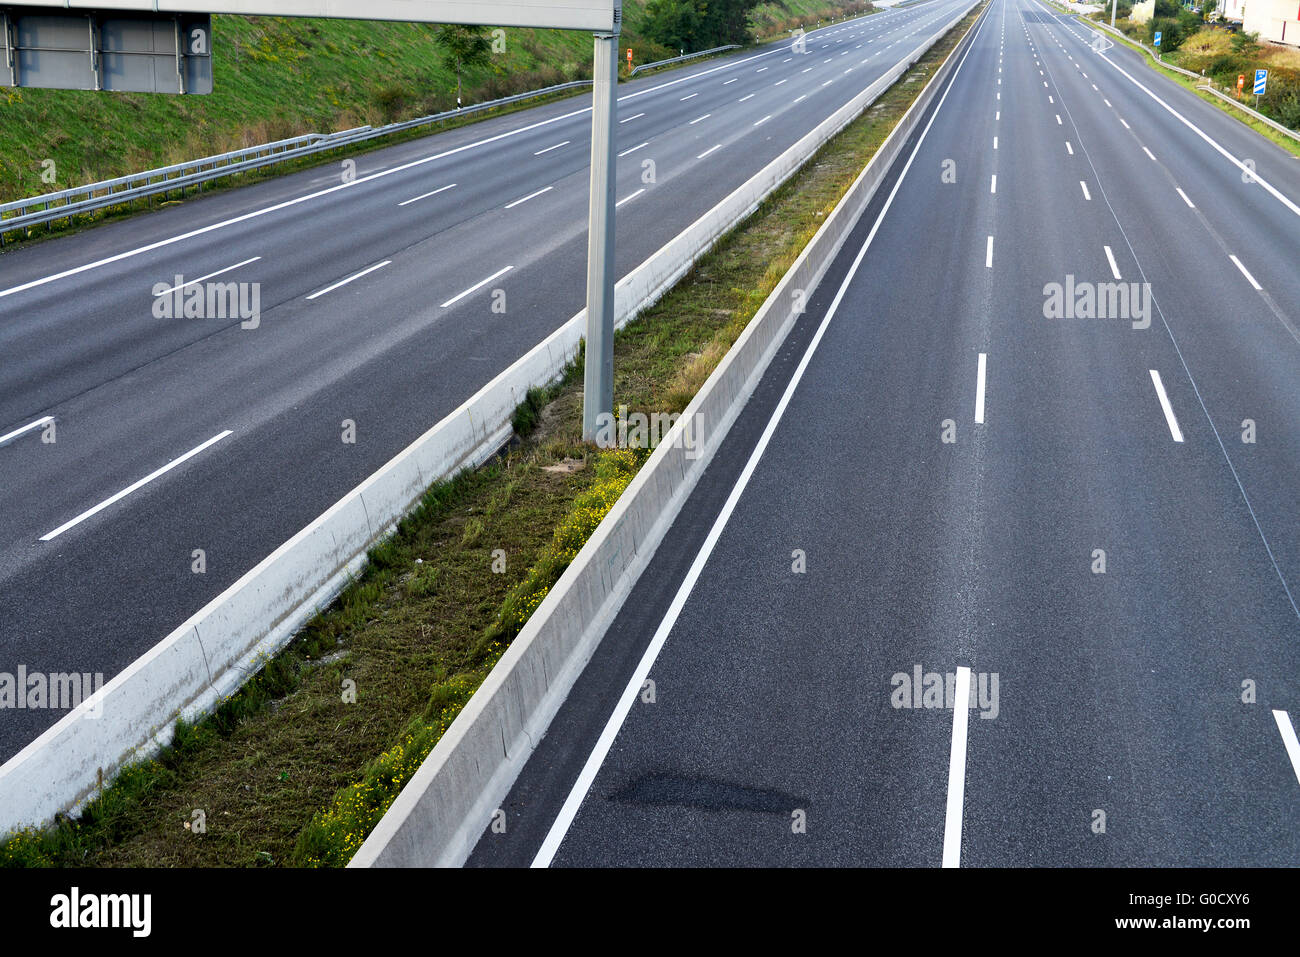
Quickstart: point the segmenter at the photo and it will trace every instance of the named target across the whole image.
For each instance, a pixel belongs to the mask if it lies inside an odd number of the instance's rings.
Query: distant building
[[[1218,0],[1216,9],[1221,19],[1239,22],[1243,21],[1246,3],[1246,0]]]
[[[1243,4],[1243,30],[1247,32],[1257,32],[1261,40],[1285,43],[1300,46],[1300,0],[1246,0]]]

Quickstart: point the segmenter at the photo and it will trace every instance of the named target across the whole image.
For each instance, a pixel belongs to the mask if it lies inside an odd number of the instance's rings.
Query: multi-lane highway
[[[356,159],[194,201],[0,254],[0,671],[103,673],[109,679],[583,307],[590,101],[570,99],[371,153]],[[625,274],[902,58],[961,8],[963,0],[933,0],[813,32],[802,55],[783,42],[623,85],[619,96],[618,275]],[[168,314],[205,283],[244,283],[250,313],[220,318]],[[51,709],[2,711],[0,759],[7,758],[61,715]],[[345,420],[355,424],[355,442],[344,442]]]
[[[926,123],[921,124],[504,803],[506,827],[485,831],[471,865],[1293,865],[1300,861],[1300,609],[1300,280],[1300,171],[1293,157],[1149,69],[1127,49],[1094,50],[1091,30],[1033,0],[992,0]]]

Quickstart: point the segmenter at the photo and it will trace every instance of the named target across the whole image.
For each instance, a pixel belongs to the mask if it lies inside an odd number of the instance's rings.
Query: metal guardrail
[[[1281,133],[1299,141],[1300,137],[1299,133],[1227,95],[1213,85],[1213,81],[1205,76],[1164,61],[1155,55],[1153,50],[1145,44],[1128,36],[1104,23],[1089,20],[1085,17],[1085,21],[1120,36],[1143,49],[1162,67],[1173,70],[1195,80],[1204,81],[1197,86],[1198,90],[1208,92],[1227,103],[1239,109]]]
[[[376,128],[365,126],[329,134],[314,133],[238,150],[0,205],[0,246],[6,233],[129,202],[137,199],[198,185],[202,183],[453,118],[495,108],[523,100],[592,84],[590,80],[578,80]]]
[[[1246,105],[1233,99],[1221,91],[1209,85],[1198,85],[1197,89],[1208,92],[1280,132],[1300,142],[1300,133],[1291,129]]]
[[[714,48],[660,61],[643,64],[632,69],[628,75],[629,79],[636,76],[641,71],[673,64],[708,55],[740,48],[739,44],[730,44]]]

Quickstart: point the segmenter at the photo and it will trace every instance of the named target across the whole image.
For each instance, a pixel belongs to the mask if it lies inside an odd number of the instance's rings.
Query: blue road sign
[[[1158,47],[1161,43],[1162,34],[1160,31],[1156,31],[1154,35],[1154,45]]]
[[[1259,69],[1255,71],[1254,78],[1253,92],[1256,96],[1265,94],[1267,79],[1267,70],[1263,69]]]

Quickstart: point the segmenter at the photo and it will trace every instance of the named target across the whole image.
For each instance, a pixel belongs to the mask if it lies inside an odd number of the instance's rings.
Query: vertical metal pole
[[[1111,23],[1111,27],[1114,28],[1115,26],[1116,12],[1117,0],[1112,0]]]
[[[616,163],[614,130],[616,117],[617,55],[618,34],[597,34],[594,38],[593,102],[587,293],[588,309],[584,377],[583,439],[588,441],[596,440],[602,414],[613,415],[614,268]]]

